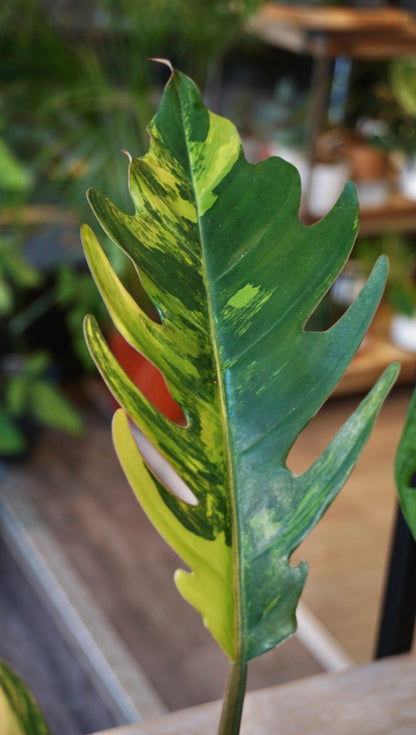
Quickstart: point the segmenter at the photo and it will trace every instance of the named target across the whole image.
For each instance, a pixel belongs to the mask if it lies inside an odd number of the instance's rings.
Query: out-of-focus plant
[[[411,57],[405,57],[393,60],[390,65],[390,74],[392,90],[394,96],[405,113],[414,119],[416,115],[416,56]]]
[[[358,121],[358,127],[361,134],[369,141],[379,145],[387,151],[403,151],[407,156],[416,153],[416,132],[414,122],[416,106],[416,57],[393,59],[387,64],[370,64],[368,69],[364,64],[363,76],[356,78],[355,83],[351,85],[355,91],[350,101],[351,113]]]
[[[78,414],[58,387],[52,358],[43,351],[28,352],[25,332],[29,324],[23,313],[14,313],[21,297],[27,290],[40,285],[42,281],[42,274],[26,261],[16,241],[0,240],[0,342],[1,346],[0,363],[0,455],[5,456],[14,456],[23,454],[28,447],[30,437],[38,425],[45,425],[60,429],[77,436],[82,430],[82,423]]]
[[[28,293],[42,286],[43,273],[25,258],[21,237],[4,226],[0,237],[0,454],[10,456],[21,454],[27,449],[27,429],[43,424],[63,429],[77,435],[83,427],[78,415],[57,387],[53,375],[53,361],[42,351],[29,351],[25,332],[40,311],[35,302],[25,308],[21,307]],[[23,202],[31,182],[30,177],[12,152],[2,145],[0,139],[0,161],[2,201],[6,206]],[[4,206],[0,211],[0,217],[5,210]]]
[[[11,313],[16,304],[16,291],[20,289],[31,288],[37,286],[40,281],[40,275],[38,271],[26,261],[21,252],[21,247],[16,239],[4,236],[0,238],[0,318],[7,316]]]
[[[27,169],[24,168],[2,138],[0,138],[0,169],[2,173],[0,181],[0,205],[5,206],[16,204],[21,202],[25,197],[30,189],[32,184],[32,177]]]
[[[303,93],[299,91],[293,78],[287,76],[280,79],[275,86],[273,96],[266,101],[261,101],[256,107],[254,123],[263,140],[273,140],[284,147],[304,149],[306,143],[307,131],[307,102]]]
[[[0,369],[1,386],[0,391],[0,454],[8,456],[20,455],[27,450],[29,437],[38,425],[59,429],[76,436],[82,432],[82,422],[78,414],[50,377],[54,367],[47,354],[40,352],[27,356],[19,356],[13,355],[3,360]]]
[[[246,17],[259,4],[259,0],[208,0],[204,2],[189,0],[99,0],[88,5],[88,12],[82,4],[62,2],[57,6],[44,0],[18,0],[12,3],[6,0],[0,11],[2,51],[0,62],[0,123],[21,157],[33,164],[37,181],[36,198],[63,202],[82,211],[85,206],[85,189],[93,179],[115,197],[120,196],[125,178],[125,162],[109,154],[116,149],[126,148],[138,156],[146,149],[145,124],[155,109],[158,99],[154,92],[158,72],[147,58],[168,55],[181,62],[181,67],[193,75],[202,87],[211,84],[226,51],[241,38]]]
[[[141,155],[147,147],[145,128],[157,105],[160,94],[160,69],[147,59],[168,55],[194,76],[202,87],[212,88],[227,50],[242,37],[245,18],[259,4],[259,0],[144,0],[94,0],[86,6],[82,2],[63,0],[58,4],[45,0],[4,0],[0,7],[0,133],[25,165],[34,185],[26,198],[32,207],[47,203],[75,211],[75,219],[92,222],[84,193],[93,181],[125,209],[131,207],[124,186],[127,163],[123,156],[114,156],[114,150],[128,149],[135,156]],[[54,287],[42,301],[19,318],[32,318],[37,307],[48,308],[53,299],[64,305],[75,352],[85,358],[85,347],[79,338],[81,314],[90,311],[99,316],[101,305],[90,283],[79,273],[74,277],[65,265],[56,274]],[[114,267],[129,288],[135,279],[130,277],[131,269],[124,255],[107,248]]]
[[[414,244],[410,238],[402,235],[392,234],[384,234],[376,238],[365,238],[358,240],[354,250],[354,258],[358,260],[365,274],[369,274],[378,257],[383,254],[388,256],[390,263],[390,268],[384,296],[384,300],[393,310],[410,316],[414,313],[416,306],[416,257]]]

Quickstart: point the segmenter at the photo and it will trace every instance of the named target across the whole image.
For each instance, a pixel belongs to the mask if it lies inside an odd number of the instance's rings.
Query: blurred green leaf
[[[381,254],[385,254],[389,259],[390,266],[384,299],[394,310],[411,316],[416,308],[416,283],[415,279],[416,269],[416,257],[414,245],[410,238],[403,235],[387,233],[376,238],[360,239],[354,249],[354,258],[358,260],[364,272],[368,274]]]
[[[404,314],[408,316],[412,316],[414,312],[416,304],[416,288],[410,283],[403,282],[401,285],[393,284],[388,291],[388,297],[387,299],[391,307],[396,311]]]
[[[0,719],[1,735],[50,735],[50,731],[33,698],[24,684],[18,676],[13,672],[11,668],[4,663],[0,661]]]
[[[31,265],[22,257],[17,249],[8,253],[7,257],[0,266],[4,268],[17,286],[24,288],[31,288],[40,284],[42,277],[39,271]]]
[[[5,455],[20,455],[26,448],[26,442],[24,436],[6,413],[3,407],[0,405],[0,454]]]
[[[0,274],[0,316],[4,316],[10,313],[13,307],[14,303],[14,297],[13,292],[10,285]]]
[[[28,171],[21,164],[2,138],[0,138],[0,168],[1,172],[0,185],[0,192],[6,193],[9,192],[26,192],[30,187],[32,183],[32,178]]]
[[[27,409],[30,390],[30,382],[27,375],[23,374],[16,374],[18,375],[11,376],[6,385],[6,403],[9,413],[13,416],[22,416]]]
[[[30,379],[34,378],[43,374],[51,365],[51,359],[47,352],[40,351],[25,357],[24,366],[24,374]]]
[[[413,118],[416,116],[416,56],[393,59],[390,64],[391,85],[394,96],[404,111]]]
[[[37,380],[32,384],[30,396],[32,412],[37,420],[41,423],[45,425],[65,431],[75,436],[79,436],[83,430],[83,424],[79,415],[60,391],[51,384],[41,380]]]

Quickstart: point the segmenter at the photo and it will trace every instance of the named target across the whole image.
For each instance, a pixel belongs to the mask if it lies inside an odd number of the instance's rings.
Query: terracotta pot
[[[351,175],[354,180],[365,182],[374,181],[382,179],[386,176],[387,170],[387,156],[385,152],[373,146],[366,143],[357,142],[351,143],[345,148],[345,154],[350,163]]]

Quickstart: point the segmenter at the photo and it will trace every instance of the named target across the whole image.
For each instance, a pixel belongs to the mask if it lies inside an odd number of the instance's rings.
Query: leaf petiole
[[[246,682],[247,666],[246,662],[231,662],[230,666],[223,699],[223,703],[220,722],[218,731],[218,735],[238,735],[240,728],[245,692]]]

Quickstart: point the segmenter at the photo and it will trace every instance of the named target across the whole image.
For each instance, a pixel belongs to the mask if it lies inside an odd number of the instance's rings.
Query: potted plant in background
[[[414,126],[414,122],[416,110],[416,57],[405,57],[390,61],[390,77],[392,94],[401,112],[402,117],[398,131],[398,146],[403,152],[398,182],[401,193],[410,200],[416,200],[416,136]]]
[[[358,131],[365,145],[371,147],[379,156],[379,166],[384,169],[384,174],[376,179],[379,186],[384,185],[386,192],[398,190],[405,198],[412,200],[416,199],[416,181],[415,164],[416,136],[414,122],[416,107],[416,66],[414,57],[402,57],[391,60],[387,65],[379,67],[375,80],[371,82],[372,90],[365,115],[361,113],[357,123]],[[362,89],[366,89],[366,77],[362,81]],[[360,104],[365,111],[366,106],[361,99]],[[387,159],[383,164],[382,158],[383,152]]]
[[[383,253],[390,259],[390,269],[384,297],[384,313],[387,331],[393,343],[403,350],[410,351],[416,351],[416,321],[415,317],[416,303],[416,287],[415,283],[416,261],[413,241],[409,236],[391,234],[387,234],[377,237],[360,239],[354,249],[354,261],[361,279],[368,275],[376,260]]]
[[[45,274],[25,257],[21,228],[4,226],[0,238],[0,458],[20,457],[28,450],[38,425],[47,425],[62,429],[74,434],[80,434],[83,425],[78,414],[60,390],[55,379],[53,359],[44,350],[31,348],[27,338],[27,328],[30,322],[23,314],[23,304],[28,293],[40,287]],[[0,215],[11,206],[22,206],[32,185],[30,174],[6,145],[0,139],[0,166],[5,173],[0,185],[2,205]]]

